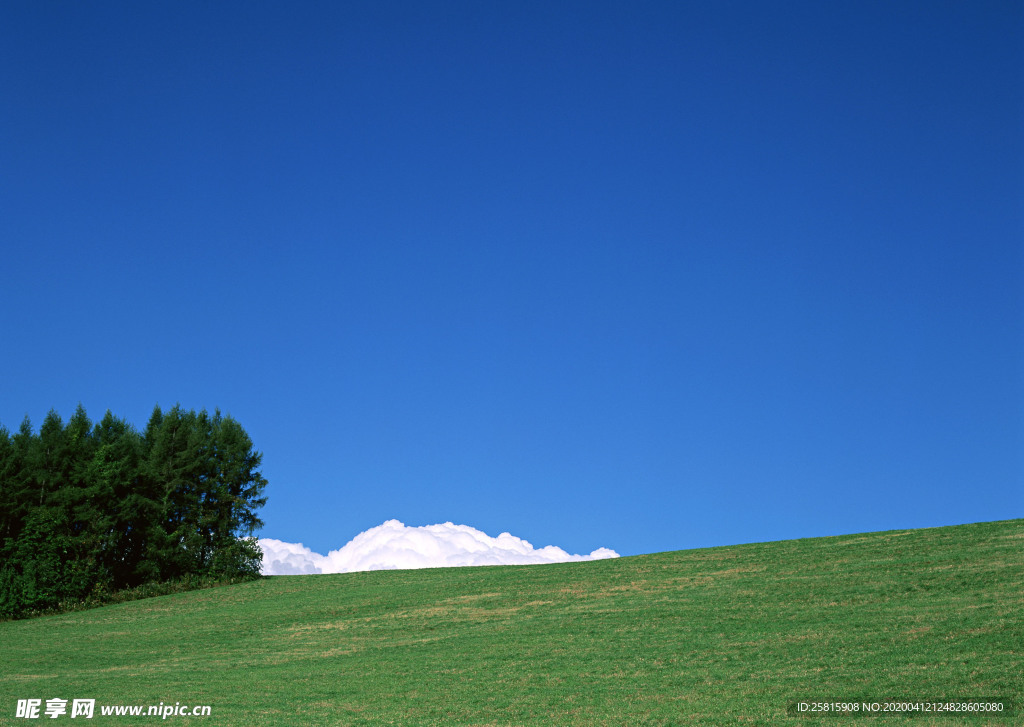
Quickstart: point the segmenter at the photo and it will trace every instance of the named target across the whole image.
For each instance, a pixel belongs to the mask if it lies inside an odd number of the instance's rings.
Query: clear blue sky
[[[1024,517],[1024,6],[1019,2],[273,2],[23,2],[0,6],[0,423],[14,431],[27,413],[37,428],[52,406],[66,419],[80,400],[95,421],[108,409],[142,428],[154,406],[219,409],[238,418],[263,453],[269,500],[262,534],[325,552],[391,517],[417,526],[450,520],[583,554],[603,545],[625,555],[712,545]]]

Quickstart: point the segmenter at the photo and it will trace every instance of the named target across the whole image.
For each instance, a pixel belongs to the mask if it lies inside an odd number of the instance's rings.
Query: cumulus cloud
[[[533,564],[591,560],[619,557],[617,552],[602,547],[586,555],[572,555],[558,547],[550,545],[539,549],[522,539],[505,532],[494,538],[470,526],[447,523],[417,527],[407,526],[397,520],[390,520],[358,535],[340,549],[321,555],[302,545],[269,538],[260,539],[259,544],[263,552],[263,575],[288,575],[318,573],[334,573],[389,569],[404,569],[458,566]]]

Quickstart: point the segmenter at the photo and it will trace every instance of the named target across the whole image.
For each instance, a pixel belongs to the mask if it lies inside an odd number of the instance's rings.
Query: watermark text
[[[26,719],[39,719],[43,718],[56,719],[62,717],[91,719],[97,714],[109,716],[158,717],[162,719],[180,716],[202,717],[211,715],[212,709],[210,705],[192,705],[176,702],[172,704],[161,702],[156,705],[121,705],[97,704],[97,699],[67,699],[55,697],[54,698],[18,699],[14,717]]]

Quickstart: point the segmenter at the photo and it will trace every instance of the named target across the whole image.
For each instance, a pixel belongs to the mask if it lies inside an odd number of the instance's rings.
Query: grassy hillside
[[[904,724],[906,717],[788,717],[786,705],[795,700],[860,700],[1010,697],[1020,705],[1024,691],[1024,519],[945,528],[867,534],[665,553],[606,561],[544,566],[463,568],[284,577],[0,625],[0,724],[81,724],[83,718],[45,718],[47,699],[96,699],[96,716],[85,724],[153,724],[160,717],[101,717],[100,705],[211,705],[211,717],[169,716],[164,723],[206,725],[550,725]],[[1024,709],[1018,705],[1018,718],[918,716],[914,724],[1024,724]],[[41,698],[40,720],[16,719],[17,700]]]

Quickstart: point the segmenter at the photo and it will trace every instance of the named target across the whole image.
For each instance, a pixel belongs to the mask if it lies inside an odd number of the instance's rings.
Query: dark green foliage
[[[251,536],[262,524],[255,511],[266,502],[263,492],[267,483],[258,470],[262,458],[239,423],[219,413],[184,411],[178,406],[165,413],[156,407],[143,434],[109,412],[94,427],[80,404],[66,426],[52,409],[36,436],[27,417],[15,436],[0,426],[0,616],[15,617],[76,602],[96,600],[100,595],[157,582],[203,582],[259,575],[262,554]]]

